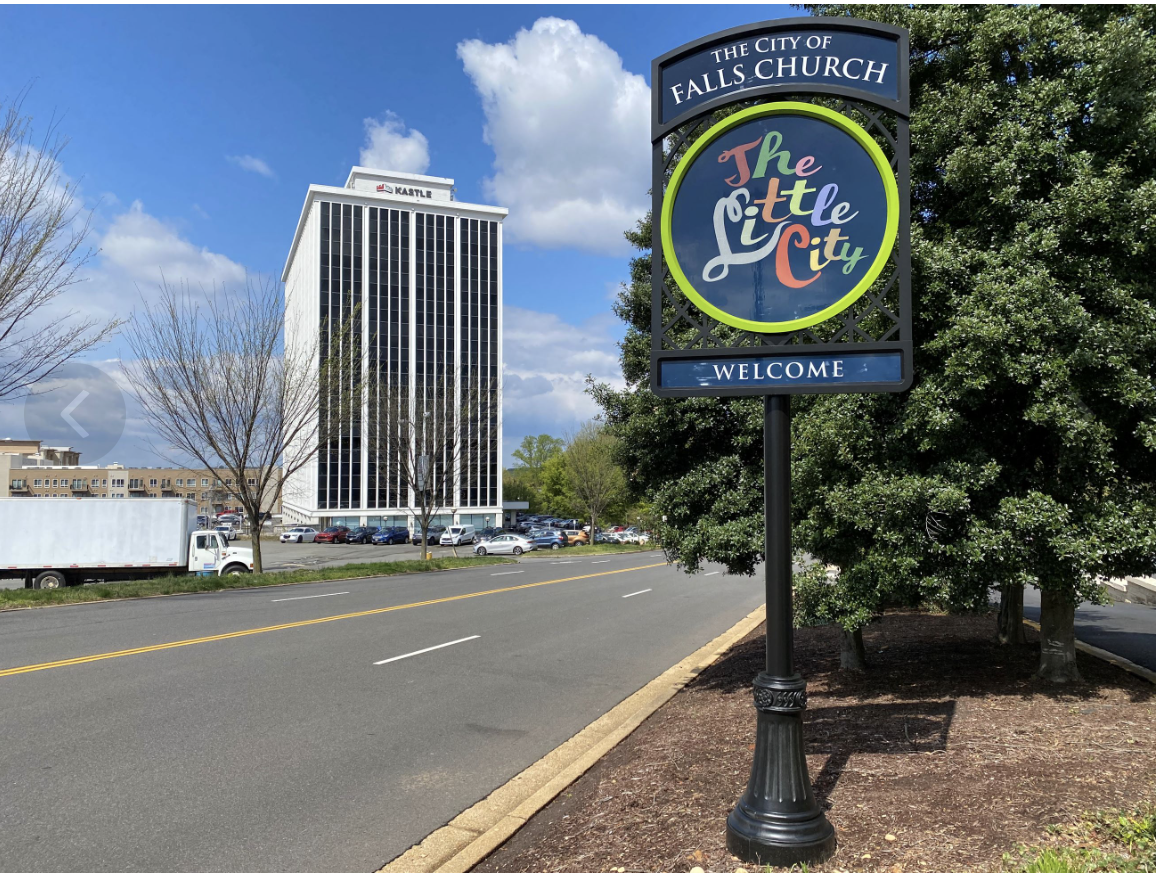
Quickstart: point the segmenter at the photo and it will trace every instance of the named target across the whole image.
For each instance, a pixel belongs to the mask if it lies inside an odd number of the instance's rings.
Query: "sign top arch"
[[[866,101],[907,118],[909,114],[908,61],[909,48],[907,30],[889,25],[836,17],[800,17],[767,21],[728,29],[685,44],[655,59],[652,68],[652,140],[657,141],[694,117],[741,100],[773,97],[783,94],[814,93]]]

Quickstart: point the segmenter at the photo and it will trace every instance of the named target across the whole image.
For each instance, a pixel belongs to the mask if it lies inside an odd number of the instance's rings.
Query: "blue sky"
[[[525,434],[573,429],[594,411],[580,391],[584,373],[618,380],[614,344],[622,332],[609,307],[615,287],[627,278],[629,251],[619,234],[646,206],[648,143],[646,100],[652,58],[697,37],[743,23],[794,14],[785,6],[522,6],[195,7],[0,7],[0,103],[31,85],[23,106],[40,131],[54,113],[70,142],[62,157],[62,174],[78,182],[86,207],[95,209],[92,244],[101,248],[69,303],[80,310],[126,314],[159,278],[233,282],[246,271],[279,275],[308,184],[343,184],[350,167],[368,157],[414,164],[402,169],[455,178],[460,200],[509,206],[505,267],[507,399],[505,422],[507,455]],[[121,462],[150,460],[148,424],[137,420],[113,455]],[[24,436],[23,418],[13,405],[0,403],[0,435]],[[121,349],[115,341],[89,358],[114,373]]]

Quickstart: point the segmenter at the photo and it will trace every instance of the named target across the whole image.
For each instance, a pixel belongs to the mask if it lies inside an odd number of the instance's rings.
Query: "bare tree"
[[[474,490],[480,470],[485,472],[492,457],[497,454],[500,414],[496,385],[474,373],[449,375],[439,372],[424,381],[416,380],[413,388],[407,378],[369,375],[366,384],[369,445],[374,473],[370,486],[379,492],[369,500],[372,506],[405,508],[416,517],[424,559],[427,552],[427,534],[434,516],[454,513],[463,507],[485,505]]]
[[[598,424],[590,422],[583,426],[577,434],[569,438],[565,454],[569,479],[573,491],[589,514],[591,543],[594,543],[598,516],[611,504],[622,496],[627,486],[622,470],[615,460],[616,439]]]
[[[157,454],[173,462],[171,454],[196,459],[220,480],[232,479],[236,495],[250,522],[255,571],[262,571],[260,537],[264,513],[285,482],[331,440],[346,417],[319,416],[319,410],[348,411],[360,395],[360,354],[352,333],[361,320],[357,307],[344,306],[342,322],[324,321],[317,336],[284,349],[285,296],[281,284],[271,280],[254,282],[247,279],[244,289],[235,294],[218,291],[193,295],[187,286],[162,285],[158,299],[132,316],[126,335],[135,360],[121,363],[136,396],[164,446],[156,447]]]
[[[68,142],[59,136],[52,122],[39,144],[33,139],[31,118],[21,114],[21,99],[5,109],[0,124],[0,399],[27,393],[30,387],[51,375],[64,364],[106,340],[120,324],[118,320],[105,321],[52,307],[62,293],[79,280],[78,272],[93,252],[82,248],[90,226],[91,214],[82,218],[74,184],[62,181],[57,160]]]

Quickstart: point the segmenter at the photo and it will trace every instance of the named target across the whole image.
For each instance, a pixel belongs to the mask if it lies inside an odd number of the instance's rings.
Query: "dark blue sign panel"
[[[770,392],[798,391],[806,387],[829,386],[853,387],[869,384],[900,384],[902,380],[902,355],[900,351],[876,352],[850,352],[837,353],[761,354],[722,358],[701,359],[689,358],[661,359],[658,363],[658,386],[667,389],[745,388]]]
[[[898,195],[891,169],[881,149],[865,132],[842,115],[814,105],[786,102],[739,112],[710,128],[683,158],[665,194],[660,230],[667,263],[679,287],[706,313],[730,325],[759,332],[783,332],[814,325],[844,310],[866,291],[885,266],[896,236]]]
[[[785,86],[800,85],[853,88],[887,100],[900,100],[897,38],[889,36],[821,27],[768,31],[720,41],[660,67],[660,123],[664,124],[705,102],[724,96],[742,100],[742,91],[771,85]]]

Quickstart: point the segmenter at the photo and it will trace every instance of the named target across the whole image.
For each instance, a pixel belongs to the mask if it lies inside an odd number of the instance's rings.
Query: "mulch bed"
[[[837,831],[837,854],[813,871],[942,872],[1002,870],[1002,855],[1022,843],[1043,843],[1045,825],[1073,821],[1087,810],[1128,806],[1155,797],[1155,686],[1095,658],[1077,655],[1084,684],[1063,691],[1036,679],[1036,633],[1027,629],[1032,645],[1006,649],[994,643],[994,616],[939,616],[916,613],[889,614],[864,631],[871,671],[864,675],[839,671],[837,634],[830,627],[799,630],[796,635],[797,668],[810,684],[805,726],[807,758],[816,794]],[[725,819],[746,786],[756,727],[750,685],[763,663],[763,628],[704,672],[475,869],[482,872],[690,871],[734,872],[743,866],[725,847]]]

